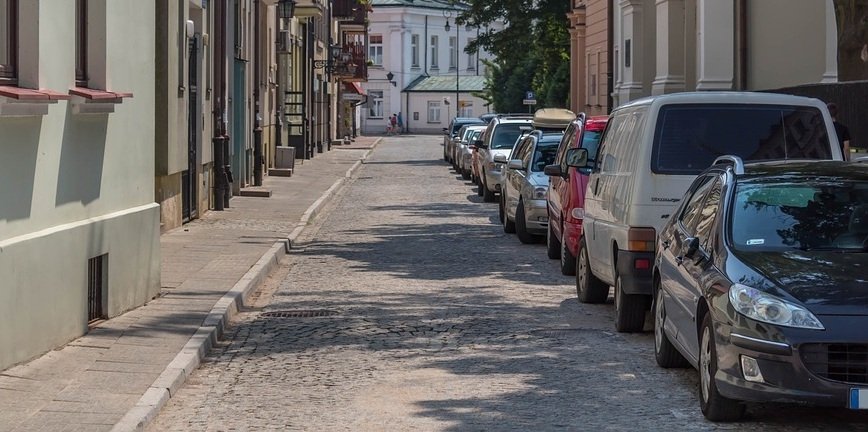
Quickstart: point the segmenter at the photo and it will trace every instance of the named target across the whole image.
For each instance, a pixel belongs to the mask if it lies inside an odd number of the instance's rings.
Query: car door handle
[[[600,179],[598,176],[595,181],[594,191],[594,195],[597,195],[598,193]]]
[[[676,256],[674,259],[675,262],[677,266],[681,266],[684,260],[685,259],[681,256]]]
[[[664,250],[669,248],[670,244],[670,241],[666,240],[668,241],[662,241],[662,243],[661,244]]]

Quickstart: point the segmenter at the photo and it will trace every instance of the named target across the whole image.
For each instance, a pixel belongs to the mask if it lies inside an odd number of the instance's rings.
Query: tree
[[[868,80],[868,0],[834,0],[838,32],[838,76],[840,81]]]

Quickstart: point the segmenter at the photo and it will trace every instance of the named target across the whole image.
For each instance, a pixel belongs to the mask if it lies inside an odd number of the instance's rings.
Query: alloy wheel
[[[711,390],[711,382],[712,378],[711,373],[711,341],[710,343],[711,336],[708,327],[703,329],[701,342],[700,359],[700,384],[703,403],[709,400]]]
[[[663,327],[665,318],[665,311],[663,301],[663,296],[662,289],[658,288],[657,291],[657,295],[655,301],[655,312],[654,329],[655,347],[658,353],[661,351],[663,344],[664,331]]]

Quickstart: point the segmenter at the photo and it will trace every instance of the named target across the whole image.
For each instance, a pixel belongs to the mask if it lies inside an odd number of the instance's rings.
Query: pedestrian
[[[828,102],[827,107],[832,118],[836,134],[843,153],[844,160],[850,160],[850,143],[851,137],[848,128],[837,120],[838,110],[837,104]]]
[[[390,118],[390,123],[393,134],[397,133],[397,116],[394,112],[393,114]]]
[[[386,135],[388,136],[392,134],[392,131],[391,118],[386,118]]]
[[[397,115],[397,121],[398,133],[402,133],[404,129],[403,128],[403,121],[401,112],[398,112]]]

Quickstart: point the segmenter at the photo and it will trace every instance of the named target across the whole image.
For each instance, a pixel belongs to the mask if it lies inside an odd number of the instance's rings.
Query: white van
[[[596,160],[587,186],[582,236],[577,257],[577,293],[580,301],[588,303],[605,302],[610,286],[615,286],[615,318],[617,331],[641,331],[651,300],[651,279],[657,232],[676,208],[685,191],[698,174],[711,165],[718,156],[730,154],[739,156],[745,161],[791,159],[827,159],[842,160],[842,152],[826,105],[819,100],[788,95],[742,92],[692,92],[657,96],[634,101],[613,111],[601,141]]]

